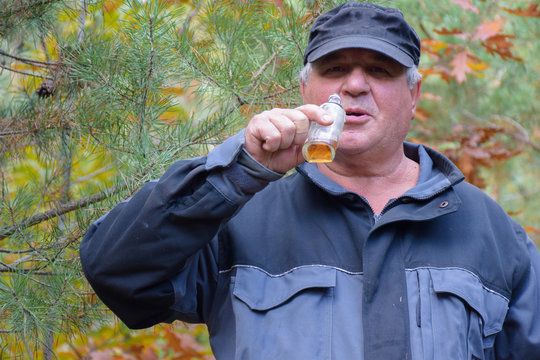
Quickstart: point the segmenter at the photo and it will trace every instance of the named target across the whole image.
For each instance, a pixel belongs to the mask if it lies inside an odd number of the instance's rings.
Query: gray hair
[[[407,69],[407,74],[406,72],[408,86],[411,90],[415,85],[417,83],[422,79],[422,76],[418,69],[415,65]],[[299,78],[302,84],[306,85],[309,79],[312,69],[311,63],[308,62],[301,70],[299,74]]]

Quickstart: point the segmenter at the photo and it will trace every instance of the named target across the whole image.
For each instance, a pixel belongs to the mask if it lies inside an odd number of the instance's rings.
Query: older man
[[[90,228],[80,247],[84,271],[99,297],[130,327],[139,328],[174,319],[207,323],[216,359],[441,359],[540,359],[540,256],[522,229],[488,196],[464,181],[462,174],[448,159],[427,147],[404,143],[419,98],[421,83],[417,68],[420,56],[420,40],[398,10],[352,1],[323,14],[312,27],[301,77],[301,90],[305,105],[292,109],[275,109],[253,116],[245,130],[223,143],[205,157],[180,161],[172,166],[159,181],[146,184],[132,199],[119,205]],[[309,123],[331,124],[328,114],[318,106],[334,93],[339,94],[347,117],[333,163],[304,163],[301,150]],[[283,174],[296,167],[297,171],[288,177]]]

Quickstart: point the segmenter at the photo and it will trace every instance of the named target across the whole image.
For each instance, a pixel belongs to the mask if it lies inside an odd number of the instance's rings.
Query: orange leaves
[[[540,235],[540,229],[530,226],[524,226],[525,229],[527,233],[531,234]]]
[[[449,157],[460,169],[463,173],[468,181],[481,188],[485,187],[485,183],[479,172],[479,167],[492,167],[496,161],[505,161],[521,153],[524,149],[524,145],[520,129],[513,128],[504,124],[500,126],[487,126],[471,125],[467,126],[459,125],[454,128],[451,135],[447,136],[446,140],[457,143],[459,147],[445,151],[445,155]],[[513,146],[509,145],[507,137],[514,141]]]
[[[66,343],[59,344],[55,352],[62,359],[79,359],[84,355],[84,359],[99,360],[156,360],[160,359],[183,360],[214,360],[209,347],[198,342],[198,337],[207,338],[207,331],[205,325],[185,325],[178,322],[174,325],[161,324],[148,329],[133,331],[125,330],[121,327],[104,327],[95,333],[83,335],[79,338],[66,339]]]
[[[512,14],[524,17],[540,17],[540,8],[539,10],[540,5],[538,4],[530,4],[527,8],[523,9],[519,9],[514,10],[507,8],[503,8],[503,10],[511,14]]]
[[[177,332],[173,329],[169,327],[163,328],[164,332],[164,337],[167,341],[170,348],[175,351],[176,356],[172,358],[175,360],[207,359],[213,359],[213,357],[209,355],[204,355],[207,350],[204,346],[198,343],[190,334]]]
[[[119,8],[122,4],[118,1],[114,0],[104,0],[102,4],[103,4],[103,10],[105,13],[109,13],[113,12]]]
[[[417,107],[415,113],[415,119],[422,122],[426,122],[429,118],[431,115],[427,110],[421,107]]]
[[[489,64],[480,59],[478,51],[473,45],[478,44],[490,55],[498,55],[504,60],[522,61],[522,59],[513,54],[512,50],[514,45],[511,40],[516,36],[503,33],[505,18],[498,18],[494,20],[484,20],[471,31],[465,31],[465,29],[449,29],[445,28],[432,30],[437,34],[446,37],[452,37],[458,40],[453,42],[436,39],[426,39],[422,40],[423,51],[437,61],[432,68],[423,72],[428,75],[437,74],[447,81],[454,79],[459,83],[467,81],[467,75],[481,76],[484,71],[489,68]],[[478,8],[474,7],[470,1],[458,0],[451,1],[470,12],[478,13]],[[535,14],[535,8],[526,9],[517,13]]]
[[[474,76],[483,77],[482,72],[489,68],[489,64],[484,62],[479,58],[473,55],[465,46],[446,44],[446,46],[436,45],[445,51],[441,54],[438,54],[436,50],[431,50],[428,46],[434,43],[423,42],[427,45],[424,48],[424,52],[433,55],[440,60],[436,66],[422,69],[423,76],[427,76],[436,74],[442,77],[445,81],[449,82],[453,78],[459,83],[464,83],[467,79],[467,73]]]
[[[422,52],[436,58],[440,57],[440,53],[447,48],[448,48],[449,44],[443,41],[432,39],[422,39],[421,42]]]
[[[165,2],[170,5],[185,4],[189,4],[192,2],[189,0],[166,0]]]
[[[483,63],[477,58],[468,53],[465,49],[464,51],[460,52],[455,55],[450,63],[452,67],[451,74],[457,81],[459,83],[466,81],[466,74],[475,74],[474,68],[482,69],[488,66],[484,63]]]
[[[479,13],[479,9],[475,6],[472,4],[470,0],[451,0],[451,2],[463,8],[463,9],[471,11],[477,14]]]
[[[275,5],[283,10],[285,9],[284,6],[283,1],[281,0],[275,0]]]
[[[484,22],[476,28],[476,32],[472,38],[475,39],[479,39],[483,41],[487,40],[492,37],[498,35],[502,30],[502,25],[505,19],[496,19],[498,20]]]
[[[513,55],[511,51],[513,44],[508,40],[513,38],[516,36],[501,33],[503,29],[504,18],[492,21],[487,21],[481,24],[477,27],[475,35],[473,36],[473,40],[478,39],[482,41],[482,46],[484,46],[489,54],[502,56],[500,57],[505,60],[512,59],[516,61],[522,61],[521,59]]]
[[[530,4],[529,6],[523,9],[518,8],[518,9],[503,8],[503,10],[511,14],[524,17],[540,17],[540,13],[539,4]],[[451,0],[451,2],[457,5],[466,10],[471,11],[477,14],[479,14],[480,11],[478,7],[474,6],[470,0]],[[483,2],[486,0],[479,0]]]
[[[512,39],[516,36],[501,34],[497,34],[487,39],[482,45],[486,48],[487,52],[493,55],[498,54],[502,59],[507,60],[511,59],[520,62],[524,61],[520,58],[515,56],[511,51],[513,44],[507,39]]]
[[[456,29],[449,30],[444,27],[442,29],[438,30],[439,29],[434,29],[434,32],[440,35],[456,35],[464,33],[460,30]]]
[[[432,115],[428,110],[423,107],[419,106],[416,108],[415,115],[415,119],[421,122],[422,123],[424,123],[428,121]],[[421,95],[421,99],[424,101],[435,101],[437,102],[442,101],[442,97],[433,93],[427,92],[422,92]]]

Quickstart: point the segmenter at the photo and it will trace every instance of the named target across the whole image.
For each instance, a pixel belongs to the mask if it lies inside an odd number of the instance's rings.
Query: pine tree
[[[89,225],[119,202],[129,197],[146,181],[159,177],[170,164],[180,159],[203,154],[242,126],[251,113],[276,106],[295,106],[299,104],[297,75],[309,24],[321,9],[319,4],[300,3],[294,8],[269,1],[121,1],[5,0],[0,12],[0,54],[1,68],[0,140],[1,144],[0,199],[0,332],[4,355],[51,358],[54,335],[86,330],[93,322],[104,318],[105,310],[85,281],[78,261],[78,244]]]
[[[311,23],[319,14],[345,0],[28,0],[0,0],[0,358],[54,358],[53,347],[55,336],[83,331],[110,316],[86,282],[79,263],[78,246],[89,225],[121,201],[128,198],[147,181],[158,178],[175,160],[204,154],[245,125],[252,114],[278,106],[293,107],[300,104],[297,76]],[[523,129],[523,138],[509,139],[522,145],[519,151],[532,153],[509,169],[520,169],[527,161],[528,175],[519,177],[519,210],[525,206],[530,224],[538,221],[537,202],[525,201],[537,191],[538,157],[533,156],[539,137],[527,136],[540,131],[534,116],[538,111],[538,88],[533,82],[539,69],[536,42],[538,35],[537,9],[520,0],[510,5],[503,1],[434,2],[410,0],[390,1],[382,0],[373,2],[402,8],[425,42],[421,69],[424,73],[424,98],[411,136],[444,149],[467,150],[464,140],[481,138],[485,150],[504,148],[506,142],[497,140],[489,125],[496,116],[517,120]],[[505,55],[512,44],[509,38],[522,45],[517,53],[523,60],[501,59],[486,39],[463,40],[465,35],[504,16],[513,17],[490,38],[507,47],[498,50]],[[516,171],[507,171],[501,165],[493,166],[499,152],[489,159],[494,169],[491,178],[500,194],[517,193],[511,185]],[[452,76],[453,56],[466,49],[471,56],[460,76],[468,81],[456,83]],[[474,122],[481,123],[467,134],[446,137],[452,126]],[[539,232],[539,224],[527,228]],[[473,146],[472,155],[482,152]],[[506,184],[494,182],[504,177]]]

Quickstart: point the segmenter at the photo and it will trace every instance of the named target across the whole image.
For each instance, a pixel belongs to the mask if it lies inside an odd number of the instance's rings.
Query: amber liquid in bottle
[[[320,107],[328,112],[329,115],[333,118],[334,122],[326,127],[315,122],[311,122],[308,132],[307,138],[303,146],[302,151],[304,157],[308,162],[315,163],[324,163],[333,161],[338,144],[339,139],[345,120],[345,112],[341,105],[341,99],[338,94],[332,94],[329,98],[328,102],[321,105]]]
[[[321,141],[313,140],[308,145],[304,154],[308,162],[317,163],[332,162],[337,146],[337,141],[333,141],[329,142],[326,140]]]

